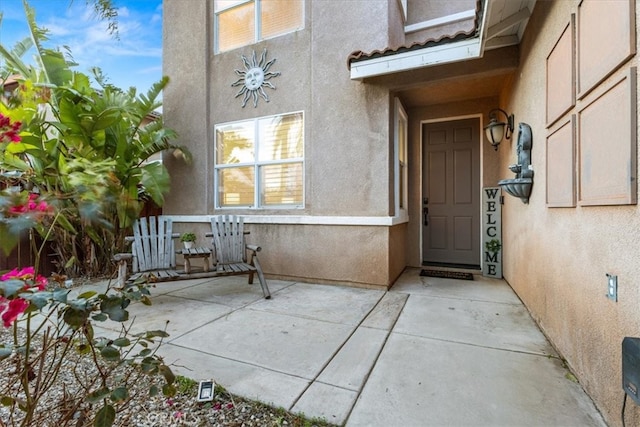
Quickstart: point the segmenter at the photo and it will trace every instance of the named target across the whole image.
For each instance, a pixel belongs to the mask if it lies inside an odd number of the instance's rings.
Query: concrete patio
[[[418,269],[407,269],[389,292],[334,286],[270,280],[272,300],[263,300],[260,285],[247,285],[245,276],[158,283],[152,293],[153,307],[134,304],[129,310],[135,318],[134,330],[163,329],[167,320],[169,337],[160,352],[176,373],[198,380],[214,380],[232,393],[314,417],[321,417],[334,424],[353,426],[544,426],[606,426],[590,399],[564,366],[521,302],[505,281],[475,276],[473,281],[420,277]]]

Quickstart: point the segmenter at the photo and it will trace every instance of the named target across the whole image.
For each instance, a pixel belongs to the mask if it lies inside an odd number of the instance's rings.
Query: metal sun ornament
[[[265,86],[275,90],[275,86],[268,81],[272,78],[279,76],[281,72],[269,72],[270,68],[277,59],[266,62],[267,50],[265,49],[262,54],[259,61],[254,50],[253,54],[250,61],[242,54],[242,59],[245,69],[241,70],[236,69],[235,72],[240,78],[231,85],[232,87],[239,86],[243,86],[235,96],[236,98],[243,95],[242,106],[244,108],[250,98],[253,98],[254,109],[257,106],[259,95],[267,102],[269,102],[269,98],[264,90]]]

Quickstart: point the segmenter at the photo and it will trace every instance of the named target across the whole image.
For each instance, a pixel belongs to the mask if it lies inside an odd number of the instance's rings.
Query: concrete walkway
[[[520,301],[505,281],[476,276],[474,281],[419,277],[419,269],[408,269],[389,292],[334,286],[270,280],[269,285],[274,298],[264,301],[259,285],[247,285],[243,276],[159,283],[152,292],[153,306],[132,305],[129,312],[136,317],[133,330],[163,329],[167,320],[169,337],[160,352],[176,373],[198,380],[214,380],[232,393],[314,417],[321,417],[332,423],[349,426],[605,426],[604,422],[590,399],[571,377]]]

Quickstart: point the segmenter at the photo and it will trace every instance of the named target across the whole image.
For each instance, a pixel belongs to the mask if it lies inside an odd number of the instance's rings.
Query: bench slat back
[[[244,222],[243,217],[231,215],[220,215],[211,217],[211,223],[213,238],[213,244],[218,264],[224,264],[237,263],[246,261],[246,257],[244,247]]]
[[[175,269],[175,253],[171,219],[161,216],[157,217],[141,218],[135,221],[133,227],[134,237],[132,251],[134,256],[132,266],[133,272],[140,272],[167,269]]]

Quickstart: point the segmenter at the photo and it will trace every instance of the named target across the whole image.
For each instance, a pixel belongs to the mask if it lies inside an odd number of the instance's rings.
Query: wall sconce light
[[[510,139],[514,129],[514,114],[509,115],[503,110],[499,108],[490,111],[489,115],[490,119],[489,124],[484,128],[486,133],[487,138],[496,151],[503,138]],[[497,112],[501,112],[506,118],[508,122],[498,122],[497,115],[496,117]],[[505,133],[505,126],[506,128],[506,136]]]

